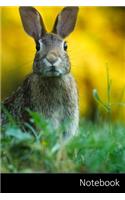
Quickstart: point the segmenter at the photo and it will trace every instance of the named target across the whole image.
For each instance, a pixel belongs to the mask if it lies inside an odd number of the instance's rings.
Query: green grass
[[[42,121],[38,114],[34,113],[33,112],[32,119],[37,126],[41,124],[42,128],[38,135],[33,128],[30,134],[22,131],[19,127],[13,124],[9,124],[2,130],[1,139],[1,158],[2,162],[1,169],[2,172],[88,172],[125,172],[125,126],[122,124],[112,124],[112,135],[109,130],[109,126],[107,122],[93,124],[92,122],[81,120],[80,124],[79,133],[75,136],[68,142],[65,144],[60,136],[60,130],[56,133],[52,131],[52,127],[43,120]]]
[[[112,122],[112,112],[111,91],[111,81],[109,77],[109,71],[107,66],[106,72],[107,70],[107,102],[103,101],[99,95],[96,89],[93,90],[93,96],[96,101],[99,105],[103,107],[107,114],[107,121],[101,120],[101,115],[99,120],[94,123],[87,120],[81,119],[78,134],[69,141],[64,143],[64,142],[59,130],[55,133],[50,124],[45,121],[39,114],[29,111],[29,113],[31,116],[31,120],[40,131],[36,131],[31,125],[27,124],[26,125],[30,131],[30,133],[25,131],[25,132],[22,131],[9,114],[8,115],[9,123],[4,127],[2,127],[1,142],[1,171],[4,172],[83,172],[87,173],[92,172],[97,173],[101,172],[116,173],[125,172],[125,124]],[[116,103],[120,106],[125,106],[124,102],[120,103]]]

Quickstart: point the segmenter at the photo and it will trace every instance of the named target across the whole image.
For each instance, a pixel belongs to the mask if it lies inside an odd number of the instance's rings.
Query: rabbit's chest
[[[54,126],[58,126],[59,123],[63,120],[64,116],[64,110],[63,97],[62,90],[56,89],[52,90],[52,87],[51,90],[44,88],[43,89],[35,90],[32,96],[33,110],[38,112],[42,114],[45,118],[50,119],[54,125]],[[35,92],[35,96],[34,94]]]

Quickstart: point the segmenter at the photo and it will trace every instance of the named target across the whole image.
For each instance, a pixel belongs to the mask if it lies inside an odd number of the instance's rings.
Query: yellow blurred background
[[[74,31],[66,40],[68,43],[68,52],[72,65],[72,71],[78,84],[80,100],[80,109],[81,115],[89,119],[94,120],[96,116],[95,115],[98,109],[103,116],[105,112],[100,107],[98,108],[92,96],[92,90],[96,87],[102,100],[106,102],[107,100],[107,83],[106,66],[108,63],[110,75],[112,80],[111,103],[125,102],[125,25],[124,21],[125,17],[125,11],[124,7],[80,7],[77,23]],[[25,76],[32,71],[32,65],[35,52],[35,47],[33,39],[24,32],[19,14],[18,7],[1,7],[1,26],[2,38],[1,42],[2,74],[2,100],[6,97],[20,85]],[[51,31],[56,17],[62,8],[63,7],[35,7],[42,15],[48,31]],[[125,107],[117,106],[113,106],[113,119],[125,122]]]

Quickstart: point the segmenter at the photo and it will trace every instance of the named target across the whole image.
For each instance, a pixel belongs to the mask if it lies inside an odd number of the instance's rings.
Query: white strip
[[[78,199],[81,200],[101,200],[99,199],[103,200],[107,199],[118,200],[118,199],[123,200],[125,199],[125,195],[124,193],[5,193],[1,193],[0,196],[1,199],[4,200],[23,200],[21,199],[25,200],[29,199],[30,200],[38,199],[36,200],[62,200],[66,199],[65,200],[69,199],[74,200]],[[50,188],[49,184],[48,182],[48,188],[49,186]],[[41,187],[41,192],[42,192],[42,188]]]
[[[61,58],[57,58],[59,59],[54,63],[54,66],[58,67],[61,62],[62,62]]]
[[[47,67],[51,67],[52,65],[53,64],[49,63],[47,59],[45,58],[44,57],[43,62]]]
[[[0,2],[0,6],[29,6],[29,5],[32,6],[77,6],[75,5],[82,6],[125,6],[125,0],[3,0],[3,1],[1,0]]]

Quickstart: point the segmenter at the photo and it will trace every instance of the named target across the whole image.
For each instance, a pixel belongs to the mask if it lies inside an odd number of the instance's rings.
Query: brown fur
[[[39,113],[46,119],[51,123],[53,128],[56,129],[63,125],[64,129],[64,133],[68,136],[74,135],[77,131],[79,119],[78,98],[76,84],[73,77],[70,73],[70,63],[69,58],[66,52],[63,48],[64,42],[62,38],[64,34],[68,35],[74,28],[76,18],[77,14],[77,8],[72,8],[66,7],[57,18],[56,23],[57,28],[53,29],[58,31],[55,33],[49,33],[49,34],[45,32],[45,27],[42,19],[40,15],[34,8],[28,7],[21,7],[20,10],[24,28],[28,34],[32,36],[35,40],[37,44],[41,45],[36,53],[33,66],[33,73],[28,76],[23,83],[22,86],[17,89],[17,91],[4,101],[3,106],[18,120],[25,122],[29,122],[29,116],[26,108]],[[63,27],[63,32],[61,36],[61,26],[63,26],[63,20],[65,20],[65,13],[68,18],[74,14],[74,19],[70,18],[68,24]],[[2,114],[2,119],[3,123],[7,123],[6,118],[4,111]],[[33,20],[31,22],[31,15]],[[42,21],[42,26],[41,23],[41,19]]]

